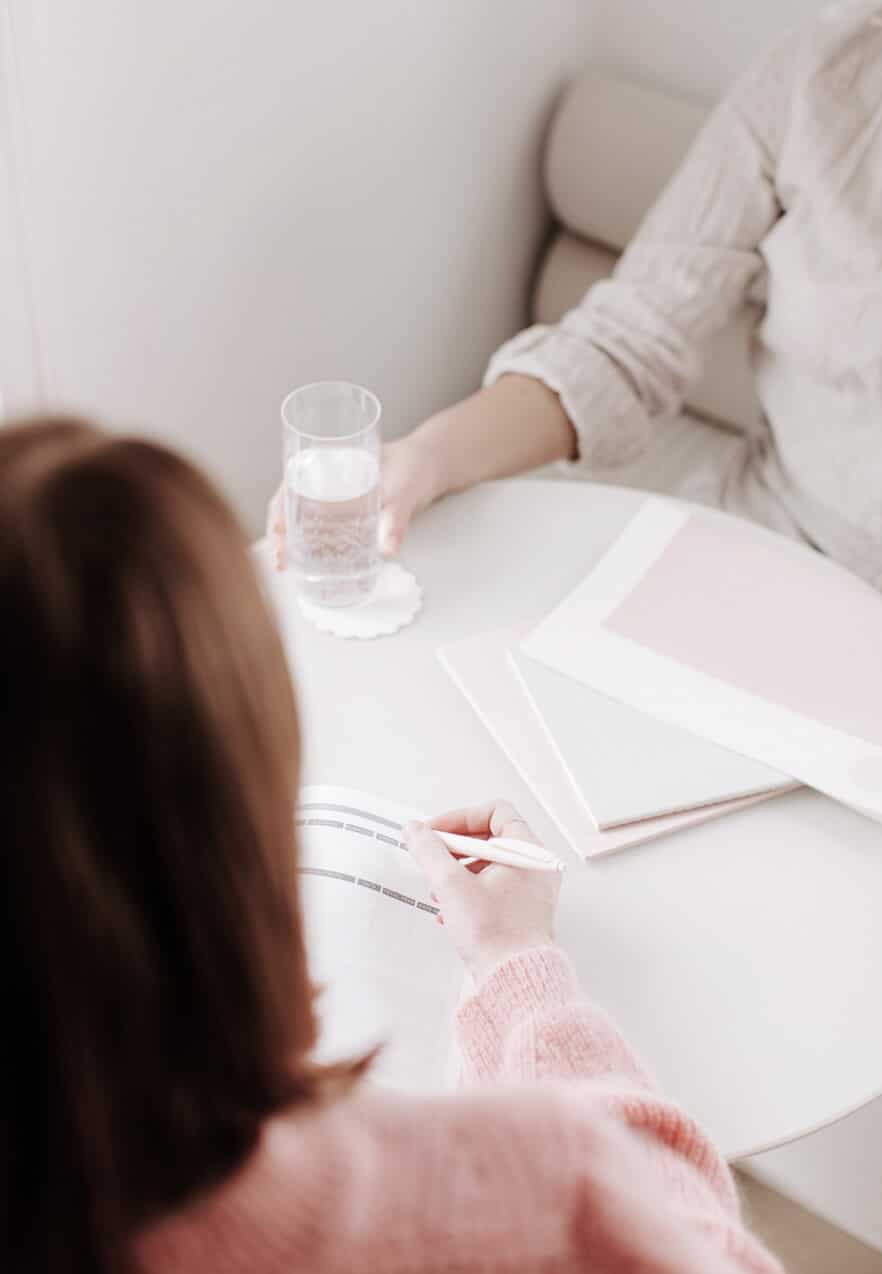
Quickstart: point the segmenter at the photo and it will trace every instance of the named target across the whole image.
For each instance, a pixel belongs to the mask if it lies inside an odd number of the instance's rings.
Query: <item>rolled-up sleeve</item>
[[[763,264],[758,247],[782,213],[776,182],[778,160],[785,133],[803,36],[795,31],[783,39],[743,77],[710,117],[676,176],[646,218],[611,279],[599,283],[555,326],[532,326],[504,345],[491,360],[484,381],[489,385],[508,372],[537,378],[557,394],[578,435],[578,465],[596,470],[630,462],[643,451],[652,438],[654,423],[678,412],[701,367],[701,351],[704,340],[725,323],[741,305]]]

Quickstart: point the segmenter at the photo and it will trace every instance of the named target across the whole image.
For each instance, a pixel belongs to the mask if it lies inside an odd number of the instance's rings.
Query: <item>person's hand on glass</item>
[[[444,492],[444,484],[435,449],[423,446],[420,434],[416,433],[383,446],[381,463],[382,507],[379,528],[380,552],[387,557],[392,557],[398,552],[411,519],[424,509]],[[266,530],[277,570],[284,570],[287,564],[287,536],[284,486],[280,486],[269,504]]]
[[[561,880],[560,873],[541,872],[478,862],[469,867],[462,866],[432,829],[476,837],[475,857],[480,858],[480,838],[509,837],[537,844],[536,837],[510,804],[502,801],[445,814],[428,824],[412,823],[405,828],[406,843],[414,859],[424,872],[441,912],[440,916],[461,958],[477,983],[483,980],[497,965],[526,950],[553,944],[553,926]]]
[[[386,445],[382,453],[382,509],[379,532],[381,554],[393,557],[400,548],[410,521],[431,503],[450,492],[461,491],[475,483],[518,474],[561,459],[574,459],[578,451],[576,435],[556,393],[528,375],[504,375],[497,383],[432,416],[404,438]],[[287,558],[284,493],[280,489],[270,504],[266,528],[278,569],[284,569]]]

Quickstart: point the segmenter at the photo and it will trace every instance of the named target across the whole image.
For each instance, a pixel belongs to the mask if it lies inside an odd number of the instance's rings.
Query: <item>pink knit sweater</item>
[[[420,1100],[361,1087],[355,1094],[330,1106],[277,1118],[267,1127],[255,1154],[231,1180],[140,1237],[136,1252],[148,1274],[452,1274],[576,1274],[780,1274],[780,1267],[742,1227],[733,1181],[724,1163],[693,1123],[655,1091],[627,1046],[605,1015],[581,995],[571,965],[558,949],[531,950],[499,967],[460,1010],[457,1026],[469,1092]]]

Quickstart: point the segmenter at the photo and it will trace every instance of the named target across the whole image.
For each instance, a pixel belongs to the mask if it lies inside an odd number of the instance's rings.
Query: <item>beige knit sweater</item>
[[[729,452],[728,468],[718,475],[718,504],[805,539],[882,589],[882,4],[855,1],[828,6],[810,23],[784,37],[744,76],[709,120],[683,166],[644,223],[611,280],[599,284],[555,327],[532,327],[502,348],[489,366],[488,382],[512,370],[540,378],[559,394],[579,436],[581,467],[589,471],[629,461],[651,442],[655,425],[678,411],[698,370],[697,348],[740,307],[748,292],[764,291],[768,302],[756,335],[754,361],[757,387],[769,427],[768,434]]]

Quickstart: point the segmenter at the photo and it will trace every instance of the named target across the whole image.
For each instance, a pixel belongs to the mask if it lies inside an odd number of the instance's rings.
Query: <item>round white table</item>
[[[584,985],[620,1025],[665,1089],[702,1123],[731,1160],[807,1134],[860,1107],[882,1091],[882,827],[815,793],[803,791],[566,873],[557,935],[578,966]],[[317,632],[300,616],[290,576],[271,576],[266,550],[259,550],[281,618],[301,703],[306,742],[304,781],[346,785],[432,812],[503,795],[513,800],[551,848],[560,838],[542,808],[444,673],[434,653],[441,643],[539,617],[571,590],[622,530],[643,497],[638,492],[581,483],[523,480],[489,484],[443,502],[416,521],[401,557],[425,587],[425,608],[413,626],[395,636],[367,642],[343,641]]]

